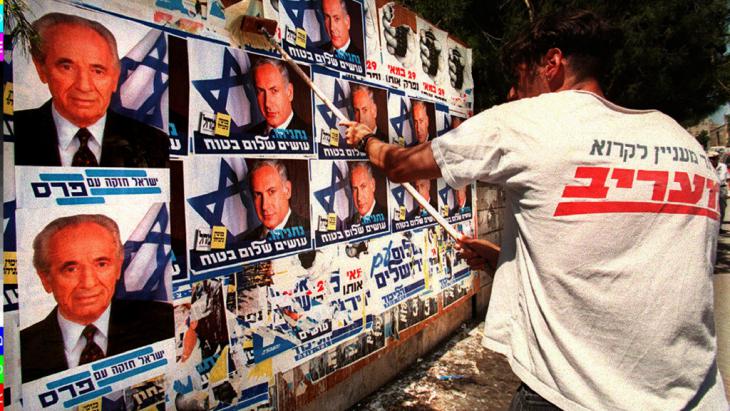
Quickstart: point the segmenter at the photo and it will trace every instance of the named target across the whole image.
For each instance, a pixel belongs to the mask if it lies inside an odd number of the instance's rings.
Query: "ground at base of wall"
[[[484,322],[466,324],[440,348],[422,358],[414,365],[378,391],[361,401],[350,410],[355,411],[428,410],[441,411],[472,410],[501,411],[507,408],[520,381],[511,371],[507,362],[503,356],[485,348],[481,344]]]

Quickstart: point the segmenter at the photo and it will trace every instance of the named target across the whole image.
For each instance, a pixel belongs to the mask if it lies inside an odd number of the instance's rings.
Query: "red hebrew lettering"
[[[654,201],[663,201],[667,190],[667,186],[669,173],[665,171],[638,170],[637,176],[637,180],[650,181],[654,181],[654,185],[652,199]]]
[[[390,74],[399,76],[404,77],[406,76],[405,70],[406,69],[395,66],[389,65],[388,66]]]
[[[680,189],[676,190],[670,190],[667,201],[672,202],[678,202],[690,204],[696,204],[701,200],[705,186],[705,178],[700,175],[695,175],[691,185],[688,174],[684,172],[677,172],[674,177],[674,181],[680,184]]]
[[[606,198],[608,192],[608,188],[605,184],[610,170],[609,168],[596,167],[578,167],[576,170],[575,177],[582,179],[591,179],[589,186],[566,186],[563,193],[563,198]]]
[[[719,185],[711,180],[707,180],[706,184],[706,188],[710,190],[709,193],[709,198],[708,202],[707,207],[715,210],[719,209],[718,197],[718,193]]]
[[[362,271],[361,267],[360,269],[359,267],[358,269],[346,272],[349,280],[353,280],[361,277]]]
[[[632,188],[633,184],[635,170],[629,169],[622,169],[618,168],[613,170],[611,178],[617,180],[616,187],[619,188]]]

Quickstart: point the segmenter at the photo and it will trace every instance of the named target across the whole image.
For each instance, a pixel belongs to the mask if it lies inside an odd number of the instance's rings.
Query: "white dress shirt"
[[[82,333],[86,326],[71,321],[63,317],[60,311],[57,311],[57,318],[61,331],[64,343],[64,350],[69,369],[79,365],[80,357],[87,342]],[[94,336],[94,341],[102,350],[106,355],[108,344],[108,333],[110,313],[110,305],[93,324],[98,329]]]
[[[56,110],[54,105],[52,105],[52,115],[56,128],[58,139],[58,148],[62,166],[71,166],[73,158],[80,146],[79,140],[75,137],[80,128],[66,119]],[[92,137],[88,141],[88,147],[96,158],[98,163],[101,164],[102,143],[104,130],[106,119],[106,114],[95,123],[86,128],[91,133]]]

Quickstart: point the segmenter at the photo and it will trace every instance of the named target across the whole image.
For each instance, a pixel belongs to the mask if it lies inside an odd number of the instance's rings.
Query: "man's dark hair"
[[[619,30],[611,26],[603,19],[593,12],[586,10],[565,10],[546,15],[538,19],[503,48],[503,63],[507,71],[514,74],[519,65],[524,64],[532,71],[549,49],[554,48],[560,49],[565,57],[569,57],[571,67],[579,78],[592,77],[599,78],[605,73],[610,60],[613,49],[621,37]]]

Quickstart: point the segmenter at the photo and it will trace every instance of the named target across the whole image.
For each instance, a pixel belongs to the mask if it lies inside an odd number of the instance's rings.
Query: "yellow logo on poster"
[[[227,114],[223,113],[216,113],[216,119],[215,134],[218,135],[227,137],[231,135],[230,134],[231,116]]]
[[[330,130],[330,146],[337,147],[339,146],[339,141],[340,133],[338,129],[334,128]]]
[[[17,284],[17,256],[16,252],[4,252],[4,284]]]
[[[9,83],[5,83],[3,93],[3,113],[7,115],[13,115],[13,83],[7,82]]]
[[[396,139],[396,144],[402,147],[405,147],[405,138],[402,136],[398,136]]]
[[[299,47],[304,48],[306,48],[307,34],[306,30],[302,28],[297,28],[296,31],[296,40],[295,44]]]
[[[448,205],[444,205],[442,208],[442,214],[444,217],[448,217],[449,213],[449,210]]]
[[[226,242],[227,231],[225,226],[213,226],[211,234],[211,249],[224,249]]]
[[[327,217],[327,230],[330,231],[335,231],[337,227],[336,228],[337,217],[336,213],[329,213]]]
[[[405,221],[406,217],[406,207],[404,206],[400,206],[399,214],[400,218],[401,221]]]
[[[102,409],[102,397],[98,398],[82,404],[78,407],[78,411],[101,411]]]

